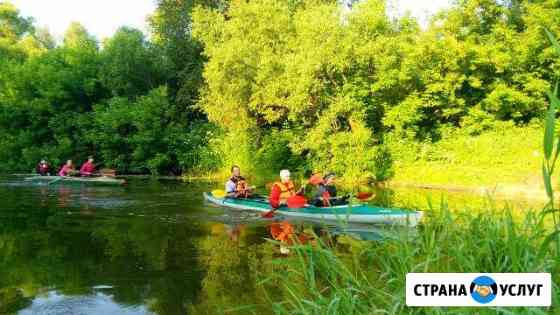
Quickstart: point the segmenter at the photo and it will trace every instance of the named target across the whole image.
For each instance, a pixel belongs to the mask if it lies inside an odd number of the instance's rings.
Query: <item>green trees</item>
[[[107,89],[111,91],[112,95],[133,98],[166,83],[165,77],[167,72],[165,57],[156,50],[159,49],[147,41],[144,35],[141,31],[122,26],[113,36],[104,43],[104,48],[101,53],[101,59],[100,80]]]
[[[30,18],[21,17],[16,8],[9,4],[0,3],[0,101],[0,171],[31,170],[40,158],[48,158],[55,169],[66,159],[74,159],[79,163],[89,155],[95,155],[104,166],[116,168],[122,172],[178,174],[200,165],[214,167],[213,161],[201,161],[201,156],[212,157],[206,149],[207,133],[213,128],[204,124],[202,114],[191,115],[194,97],[187,102],[177,103],[173,84],[176,56],[172,57],[160,43],[148,41],[145,35],[138,30],[126,27],[120,29],[102,45],[79,23],[71,23],[61,43],[55,43],[47,30],[34,28]],[[197,85],[180,84],[184,93],[197,94]],[[201,69],[202,61],[195,50],[191,55]],[[187,70],[183,72],[200,77],[200,70]]]
[[[206,143],[206,132],[210,130],[207,125],[177,121],[175,117],[181,117],[169,100],[167,88],[161,87],[150,91],[147,95],[139,97],[132,101],[124,97],[114,97],[104,104],[95,105],[93,116],[94,120],[92,132],[88,134],[88,140],[92,142],[105,163],[126,173],[139,173],[166,174],[170,171],[177,174],[195,167],[205,168],[203,164],[208,162],[198,159],[198,153],[205,153],[204,147]]]
[[[125,172],[175,173],[212,169],[234,163],[247,169],[274,175],[283,166],[304,171],[318,170],[339,172],[349,179],[384,179],[391,174],[390,167],[379,162],[398,160],[398,147],[389,145],[396,140],[411,143],[438,141],[459,131],[475,136],[492,129],[526,125],[542,116],[546,107],[543,97],[560,70],[543,32],[543,26],[560,35],[560,5],[553,0],[535,2],[478,0],[459,1],[450,8],[435,15],[428,26],[422,27],[410,16],[389,18],[383,0],[360,1],[349,11],[343,10],[337,1],[323,0],[277,1],[161,0],[150,19],[151,37],[125,26],[101,45],[79,24],[71,25],[62,43],[56,45],[46,30],[34,28],[31,18],[22,17],[11,4],[0,3],[0,170],[30,169],[37,159],[46,156],[58,164],[62,159],[98,155],[110,167],[116,167]]]
[[[351,83],[361,80],[353,76],[355,67],[351,64],[352,44],[346,28],[342,25],[340,13],[335,3],[312,2],[300,2],[296,5],[277,1],[257,1],[249,3],[233,2],[228,9],[227,18],[215,10],[207,9],[195,9],[193,35],[204,43],[204,53],[209,59],[206,65],[204,74],[207,84],[202,93],[201,105],[211,120],[226,129],[226,140],[239,142],[246,138],[254,147],[243,145],[229,146],[238,150],[234,155],[238,160],[249,161],[251,153],[268,134],[275,131],[291,134],[289,146],[294,154],[304,156],[310,169],[322,169],[329,168],[354,175],[370,169],[373,139],[366,125],[366,105],[361,97],[360,87]]]
[[[227,138],[245,142],[249,147],[239,145],[234,156],[247,161],[254,150],[258,149],[272,131],[290,135],[289,147],[292,153],[304,158],[308,169],[335,170],[353,179],[383,177],[375,161],[387,160],[388,148],[374,149],[388,137],[397,137],[414,141],[436,141],[448,134],[447,130],[462,127],[475,134],[491,129],[502,121],[523,125],[541,116],[545,108],[543,97],[552,76],[544,69],[556,66],[547,46],[542,26],[556,27],[560,9],[556,1],[533,3],[486,1],[462,1],[437,15],[424,31],[408,16],[390,20],[385,13],[384,1],[373,0],[360,2],[349,12],[345,12],[335,3],[328,1],[307,1],[289,2],[261,0],[248,3],[233,1],[225,14],[213,9],[195,9],[193,35],[204,44],[204,53],[208,58],[204,71],[205,85],[200,103],[210,120],[225,129]],[[247,134],[244,139],[238,134]]]
[[[90,124],[86,114],[103,94],[97,82],[98,56],[97,46],[81,26],[76,24],[71,26],[66,35],[64,45],[49,50],[46,46],[38,52],[21,59],[1,58],[6,66],[0,81],[2,92],[0,96],[0,133],[3,137],[0,141],[0,170],[30,170],[39,158],[48,157],[53,163],[58,164],[65,158],[76,158],[80,155],[87,155],[91,148],[82,139]],[[33,30],[29,29],[31,37]]]
[[[4,2],[0,2],[0,59],[10,58],[23,58],[26,52],[25,48],[25,43],[33,39],[29,37],[33,30],[32,19],[30,18],[22,17],[16,7],[9,3]]]

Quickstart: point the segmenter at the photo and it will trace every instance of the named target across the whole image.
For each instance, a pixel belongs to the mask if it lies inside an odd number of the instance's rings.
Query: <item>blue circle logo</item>
[[[486,304],[494,300],[498,292],[498,288],[496,282],[491,278],[487,276],[479,276],[473,280],[470,286],[470,292],[473,299],[479,303]]]

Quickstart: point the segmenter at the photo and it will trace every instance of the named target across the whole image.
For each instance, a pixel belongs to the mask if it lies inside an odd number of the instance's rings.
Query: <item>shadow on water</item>
[[[270,311],[268,302],[259,283],[259,275],[273,272],[272,260],[286,254],[286,248],[266,240],[282,234],[274,232],[274,228],[282,228],[284,218],[276,217],[272,220],[265,220],[253,213],[227,210],[202,203],[202,192],[211,190],[216,184],[204,182],[187,183],[146,178],[133,179],[127,187],[93,187],[81,185],[47,185],[23,184],[21,178],[1,177],[0,182],[0,313],[41,314],[181,314],[218,313],[243,305],[256,305],[253,310],[264,312]],[[330,242],[338,242],[340,249],[357,240],[382,240],[392,234],[389,230],[356,225],[341,227],[291,221],[289,227],[304,242],[315,242],[317,237]],[[387,206],[397,205],[415,208],[412,204],[422,205],[405,193],[386,190],[378,192],[374,203]],[[274,295],[277,289],[272,286],[265,290]],[[238,309],[236,313],[244,314],[243,309]]]

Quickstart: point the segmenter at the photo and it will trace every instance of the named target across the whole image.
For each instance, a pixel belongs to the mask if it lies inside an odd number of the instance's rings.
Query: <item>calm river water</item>
[[[263,220],[254,214],[218,208],[204,203],[201,193],[222,185],[208,182],[185,182],[167,179],[133,178],[126,187],[103,187],[72,185],[41,185],[25,183],[20,176],[2,176],[0,180],[0,314],[190,314],[247,313],[242,306],[253,305],[252,312],[269,313],[270,309],[258,287],[260,266],[280,256],[278,246],[265,240],[271,236],[269,227],[273,220]],[[396,191],[386,190],[379,192],[373,203],[420,209],[428,209],[430,203],[439,205],[443,194],[408,190]],[[379,229],[358,226],[341,229],[293,222],[298,229],[312,229],[317,232],[325,231],[358,239],[381,239]],[[489,202],[483,197],[444,195],[452,207],[469,207],[482,210]],[[518,202],[519,207],[525,207],[526,203]]]

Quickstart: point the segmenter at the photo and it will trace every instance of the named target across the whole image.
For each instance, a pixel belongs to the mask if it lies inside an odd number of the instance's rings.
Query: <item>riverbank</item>
[[[514,196],[519,195],[539,199],[546,198],[542,179],[541,168],[543,156],[542,151],[542,143],[543,127],[537,124],[533,124],[526,127],[512,127],[487,131],[479,135],[472,136],[459,131],[451,132],[435,143],[420,143],[402,140],[389,140],[388,144],[394,156],[394,164],[395,176],[390,180],[389,185],[395,187],[410,187],[428,189],[438,189],[506,196]]]
[[[543,187],[535,186],[509,185],[497,184],[493,187],[485,186],[461,186],[441,184],[427,184],[407,182],[392,181],[385,186],[392,189],[403,188],[420,189],[422,190],[435,191],[454,192],[472,194],[482,196],[488,196],[492,198],[509,199],[521,199],[539,201],[546,201],[547,197],[546,192]]]
[[[542,143],[543,127],[539,124],[530,124],[529,126],[521,127],[510,126],[486,131],[478,135],[469,135],[459,129],[443,135],[441,139],[435,142],[419,142],[402,138],[389,137],[386,143],[393,157],[394,177],[385,184],[389,187],[398,188],[404,187],[488,195],[503,198],[520,198],[544,200],[546,196],[542,182],[541,166],[542,160]],[[229,175],[227,168],[210,172],[194,172],[180,176],[157,176],[157,178],[180,179],[188,182],[200,180],[221,182],[226,180]],[[252,184],[264,187],[276,178],[263,178],[256,174],[245,174]],[[350,178],[340,178],[339,185],[344,189],[351,190],[356,189],[357,180]],[[119,175],[127,177],[151,178],[153,175]],[[294,179],[298,184],[302,182],[301,174],[294,173]],[[552,184],[557,186],[558,180],[554,180]]]

